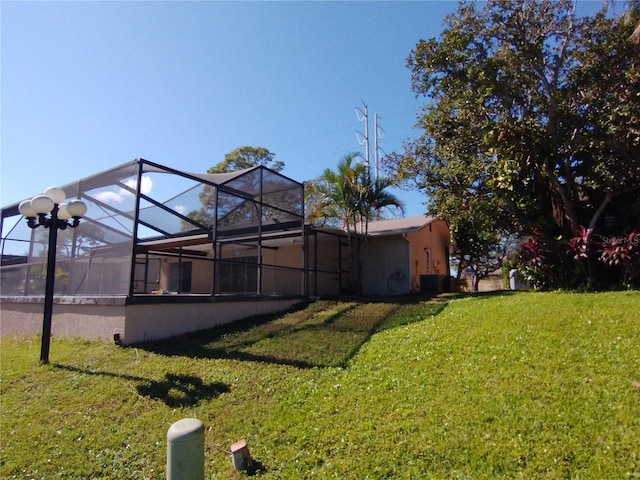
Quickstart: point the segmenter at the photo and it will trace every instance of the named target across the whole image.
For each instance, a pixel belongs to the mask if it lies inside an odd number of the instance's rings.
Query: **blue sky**
[[[223,159],[225,154],[243,145],[266,147],[287,165],[282,173],[298,181],[310,180],[335,165],[348,152],[365,152],[355,133],[365,131],[354,110],[368,105],[370,142],[373,151],[373,115],[377,112],[383,132],[378,145],[387,153],[400,149],[404,140],[420,135],[413,127],[424,98],[416,98],[410,88],[410,74],[405,65],[407,56],[420,39],[439,35],[444,16],[457,8],[454,1],[254,2],[183,1],[165,2],[38,2],[0,1],[1,41],[1,183],[0,204],[5,205],[39,194],[48,186],[63,185],[139,157],[182,170],[203,172]],[[417,193],[397,192],[406,204],[406,216],[424,213],[423,197]],[[586,13],[598,10],[603,2],[581,0],[580,6]]]

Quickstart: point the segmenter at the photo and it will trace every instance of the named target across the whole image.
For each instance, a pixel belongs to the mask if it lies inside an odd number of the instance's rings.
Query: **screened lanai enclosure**
[[[142,159],[138,159],[112,169],[64,186],[67,199],[81,199],[89,207],[79,226],[58,231],[55,295],[70,296],[122,296],[130,299],[170,295],[218,298],[230,296],[306,296],[316,294],[321,286],[336,285],[334,294],[348,281],[348,263],[343,239],[316,231],[305,232],[303,185],[265,167],[260,166],[232,173],[204,174],[182,172]],[[30,229],[19,213],[16,204],[2,209],[2,257],[1,276],[3,296],[38,296],[44,293],[48,231],[43,228]],[[331,245],[332,255],[324,255],[319,247],[322,242]]]

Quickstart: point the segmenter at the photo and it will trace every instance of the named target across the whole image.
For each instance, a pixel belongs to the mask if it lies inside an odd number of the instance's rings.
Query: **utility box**
[[[441,287],[440,276],[436,275],[420,275],[420,293],[439,293],[442,291]]]

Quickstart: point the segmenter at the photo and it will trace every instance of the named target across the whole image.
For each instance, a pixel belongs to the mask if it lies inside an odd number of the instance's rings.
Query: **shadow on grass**
[[[168,406],[173,408],[198,405],[203,400],[208,400],[216,397],[223,393],[231,392],[229,386],[220,382],[205,384],[200,377],[186,375],[166,374],[164,381],[152,381],[137,387],[138,392],[142,395],[155,399],[161,400]]]
[[[167,406],[172,408],[192,406],[198,405],[201,401],[215,398],[221,394],[230,392],[230,387],[222,382],[204,383],[201,378],[189,375],[172,374],[168,373],[163,380],[159,381],[131,375],[100,371],[81,369],[76,367],[59,364],[52,364],[54,368],[83,374],[112,377],[139,382],[136,388],[140,395],[164,402]]]
[[[383,298],[350,298],[338,300],[323,300],[311,303],[301,309],[290,311],[285,314],[254,317],[226,325],[184,335],[173,339],[140,344],[135,347],[167,356],[182,356],[194,358],[240,360],[293,366],[298,368],[343,367],[369,339],[375,332],[424,319],[441,311],[447,305],[447,300],[440,297],[427,297],[422,294],[403,297]]]

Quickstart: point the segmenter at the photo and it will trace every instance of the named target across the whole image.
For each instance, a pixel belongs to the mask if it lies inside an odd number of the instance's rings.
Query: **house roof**
[[[367,231],[370,236],[381,236],[415,232],[437,220],[436,217],[425,215],[423,215],[409,217],[369,222]]]

